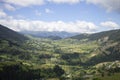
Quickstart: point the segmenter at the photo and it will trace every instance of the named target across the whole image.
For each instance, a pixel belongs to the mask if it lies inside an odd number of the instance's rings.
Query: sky
[[[64,31],[69,32],[88,33],[93,33],[103,31],[116,29],[120,29],[120,0],[0,0],[0,24],[7,26],[7,27],[16,31]]]

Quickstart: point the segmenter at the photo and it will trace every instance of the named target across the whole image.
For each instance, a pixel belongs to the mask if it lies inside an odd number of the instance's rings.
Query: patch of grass
[[[120,80],[120,73],[116,73],[110,76],[98,77],[99,80]]]

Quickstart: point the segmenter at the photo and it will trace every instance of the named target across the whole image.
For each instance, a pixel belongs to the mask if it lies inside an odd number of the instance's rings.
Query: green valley
[[[29,35],[24,36],[20,34],[9,29],[6,29],[4,32],[5,27],[1,25],[0,28],[0,80],[51,80],[119,80],[120,78],[120,39],[119,34],[120,36],[120,30],[115,30],[98,33],[92,34],[82,34],[68,38],[67,38],[56,40],[51,39],[47,38],[41,38],[33,37]]]

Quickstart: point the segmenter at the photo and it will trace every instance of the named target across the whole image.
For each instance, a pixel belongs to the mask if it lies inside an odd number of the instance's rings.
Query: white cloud
[[[110,29],[118,29],[119,27],[120,26],[116,23],[111,21],[105,21],[107,22],[102,22],[100,25],[104,27],[106,27]]]
[[[11,6],[12,5],[19,7],[17,6],[26,7],[33,5],[42,5],[46,3],[46,4],[50,3],[63,4],[63,3],[70,4],[74,4],[79,3],[85,1],[87,2],[85,3],[90,3],[104,7],[108,12],[113,11],[115,11],[120,12],[120,0],[2,0],[0,1],[4,2],[6,5],[7,3],[6,8],[8,8],[8,10],[14,10],[15,7]]]
[[[94,23],[90,22],[82,21],[70,22],[56,21],[48,22],[40,21],[36,21],[22,20],[18,20],[12,19],[10,20],[0,20],[0,23],[7,26],[12,29],[16,31],[20,31],[24,30],[31,31],[63,31],[72,32],[87,33],[91,33],[96,31],[97,27]]]
[[[84,1],[82,0],[48,0],[48,2],[51,2],[59,4],[62,3],[66,3],[73,4],[81,2],[79,1]]]
[[[78,30],[82,30],[80,31],[90,33],[92,32],[97,31],[95,30],[99,27],[97,26],[93,23],[91,22],[82,21],[78,21],[77,20],[76,25],[78,28]]]
[[[89,3],[92,3],[96,5],[98,5],[104,7],[107,11],[108,12],[113,11],[120,12],[120,0],[86,0],[88,4]]]
[[[25,19],[26,17],[22,15],[19,14],[14,16],[16,19]]]
[[[44,4],[44,0],[3,0],[3,2],[14,5],[25,7],[32,5],[40,5]]]
[[[8,20],[13,19],[13,16],[9,16],[3,11],[5,10],[0,9],[0,20]]]
[[[0,18],[5,18],[7,15],[4,11],[0,9]]]
[[[51,9],[47,8],[45,10],[46,13],[53,13],[53,11]]]
[[[7,10],[12,11],[16,10],[15,9],[14,7],[9,4],[4,4],[4,6]]]

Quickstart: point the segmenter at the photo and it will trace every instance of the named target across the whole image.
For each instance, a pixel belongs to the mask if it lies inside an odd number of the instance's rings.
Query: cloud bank
[[[47,22],[43,21],[35,21],[21,20],[17,20],[14,19],[10,20],[0,20],[0,24],[1,23],[6,26],[16,31],[62,31],[71,32],[86,33],[91,33],[96,31],[97,27],[94,23],[90,22],[82,21],[70,22],[56,21]]]
[[[86,0],[87,3],[91,3],[102,7],[106,9],[107,11],[108,12],[115,11],[120,13],[120,0]]]
[[[111,21],[105,21],[107,22],[102,22],[100,25],[104,27],[106,27],[112,29],[118,29],[119,27],[120,26],[116,23]]]
[[[89,3],[99,6],[100,6],[106,9],[108,13],[109,12],[113,11],[118,12],[120,13],[120,0],[1,0],[0,2],[4,2],[6,4],[5,7],[9,10],[15,10],[16,7],[11,6],[14,5],[15,6],[28,7],[36,5],[42,5],[51,3],[60,4],[66,3],[67,4],[74,4],[82,2]]]
[[[86,33],[90,33],[97,32],[97,30],[103,27],[104,29],[104,27],[108,28],[105,30],[110,29],[116,29],[120,28],[120,25],[119,25],[116,23],[112,21],[107,21],[99,23],[101,24],[96,25],[95,23],[86,21],[80,21],[80,20],[72,22],[57,21],[53,21],[49,22],[36,20],[28,20],[18,19],[14,19],[12,16],[8,16],[1,8],[0,10],[0,23],[3,25],[7,26],[7,27],[12,29],[16,31],[60,31],[73,32]],[[70,4],[79,3],[83,1],[104,7],[108,11],[115,11],[119,12],[120,8],[120,0],[46,0],[48,2],[56,3],[56,4],[60,3],[58,4],[65,3]],[[2,0],[5,4],[4,3],[4,8],[10,10],[10,11],[14,11],[16,8],[13,7],[13,4],[15,7],[15,5],[17,6],[26,7],[34,5],[41,5],[45,4],[45,0]],[[47,8],[45,10],[46,13],[53,13],[53,11],[51,9]],[[41,16],[41,13],[40,12],[36,10],[35,13],[36,15]]]

